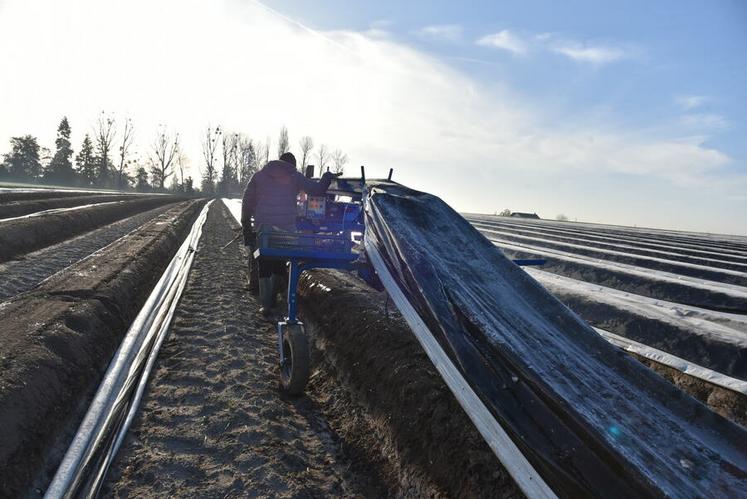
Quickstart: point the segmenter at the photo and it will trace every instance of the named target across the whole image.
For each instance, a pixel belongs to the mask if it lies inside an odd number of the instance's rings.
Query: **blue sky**
[[[543,118],[558,128],[564,125],[609,128],[668,139],[695,138],[701,146],[723,153],[729,160],[706,175],[726,179],[733,174],[742,179],[747,171],[747,3],[736,1],[631,1],[621,2],[532,0],[519,2],[465,1],[354,2],[338,0],[326,0],[309,3],[290,0],[268,0],[270,6],[317,29],[382,30],[395,39],[434,56],[488,86],[508,87],[528,106],[541,110]],[[625,222],[647,225],[645,213],[663,206],[686,208],[690,196],[711,196],[715,208],[707,216],[715,218],[734,218],[734,210],[747,212],[747,202],[721,204],[719,193],[706,190],[664,190],[654,181],[632,176],[595,176],[591,174],[581,189],[574,189],[579,197],[610,196],[609,191],[624,187],[629,196],[611,195],[621,203],[640,198],[646,206],[636,218]],[[666,223],[704,230],[725,230],[747,234],[744,215],[717,227],[678,221],[672,212]],[[596,219],[593,205],[576,205],[587,212],[574,215]],[[533,178],[522,187],[531,196]],[[490,34],[498,41],[491,45]]]
[[[136,157],[147,163],[158,126],[180,133],[192,176],[200,177],[203,165],[200,143],[206,125],[218,125],[274,147],[279,127],[287,125],[294,151],[302,135],[311,135],[316,145],[345,151],[350,159],[348,174],[365,164],[373,176],[394,167],[397,181],[440,196],[458,210],[488,213],[502,210],[535,211],[546,219],[561,214],[585,221],[728,233],[747,234],[747,8],[745,1],[688,2],[421,1],[161,0],[0,0],[0,153],[6,152],[9,137],[30,133],[52,147],[57,123],[64,114],[69,118],[76,147],[103,109],[121,121],[129,117],[136,124]]]
[[[492,82],[508,83],[536,105],[550,111],[550,117],[559,120],[597,120],[600,115],[620,126],[644,128],[661,133],[680,131],[708,136],[706,143],[738,159],[735,169],[747,170],[747,132],[744,118],[747,114],[747,2],[736,1],[569,1],[537,0],[502,2],[488,0],[376,1],[318,0],[312,3],[289,0],[267,0],[266,4],[312,27],[324,30],[351,29],[362,31],[379,28],[399,39],[439,58],[488,84]],[[599,46],[623,52],[618,58],[604,63],[584,63],[558,53],[533,39],[544,34],[590,47]],[[520,54],[475,43],[483,36],[506,31],[525,43],[527,53]]]

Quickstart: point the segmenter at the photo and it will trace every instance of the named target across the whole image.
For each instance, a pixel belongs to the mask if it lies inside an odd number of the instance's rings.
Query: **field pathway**
[[[341,451],[338,438],[306,399],[285,399],[277,391],[276,346],[273,325],[259,318],[257,301],[247,292],[244,252],[236,243],[220,251],[235,235],[228,221],[230,215],[222,203],[215,203],[209,213],[188,283],[176,312],[169,338],[164,344],[140,411],[112,467],[102,493],[108,497],[154,497],[159,496],[204,497],[269,496],[278,497],[365,496],[382,494],[373,479],[350,471],[350,462]]]

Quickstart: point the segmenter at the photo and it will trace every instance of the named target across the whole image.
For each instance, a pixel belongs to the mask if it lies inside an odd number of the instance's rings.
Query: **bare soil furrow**
[[[144,212],[73,238],[58,244],[53,245],[26,255],[19,259],[0,264],[0,301],[18,294],[32,289],[45,279],[122,237],[133,230],[168,210],[171,206],[163,206]]]
[[[21,201],[41,200],[46,199],[58,198],[75,197],[111,193],[115,191],[70,190],[50,189],[41,189],[32,190],[19,188],[19,189],[14,188],[10,189],[4,188],[0,188],[0,203],[7,203]]]
[[[109,203],[35,217],[15,219],[0,221],[0,263],[30,252],[70,238],[93,229],[154,208],[179,201],[176,196],[160,196],[148,198]]]
[[[74,196],[10,202],[0,204],[0,219],[22,216],[47,210],[79,206],[88,204],[109,202],[120,200],[135,199],[137,196],[133,194],[117,193],[116,194],[98,195],[88,195]]]

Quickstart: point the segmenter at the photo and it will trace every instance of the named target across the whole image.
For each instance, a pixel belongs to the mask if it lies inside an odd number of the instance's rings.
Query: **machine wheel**
[[[301,395],[303,392],[308,381],[310,373],[310,351],[307,337],[303,325],[299,324],[290,324],[285,326],[281,336],[282,340],[283,350],[285,354],[285,361],[280,364],[280,389],[291,395]]]

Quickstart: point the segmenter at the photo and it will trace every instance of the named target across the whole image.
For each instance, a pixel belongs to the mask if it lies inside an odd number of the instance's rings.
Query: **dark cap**
[[[281,155],[279,159],[286,162],[292,164],[295,168],[296,164],[296,160],[295,156],[291,153],[290,152],[286,152]]]

